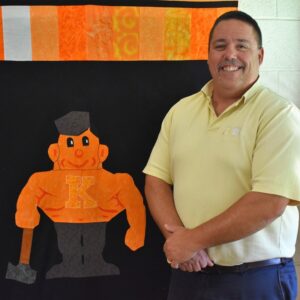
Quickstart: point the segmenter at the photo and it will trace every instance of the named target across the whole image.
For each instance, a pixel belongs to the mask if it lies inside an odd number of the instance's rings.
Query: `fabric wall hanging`
[[[237,9],[238,1],[93,1],[85,2],[77,0],[11,0],[11,2],[1,1],[0,36],[0,74],[1,90],[0,113],[2,172],[0,188],[2,192],[0,215],[1,245],[0,300],[49,300],[100,299],[161,300],[166,299],[170,271],[162,252],[163,238],[149,215],[143,192],[144,178],[142,171],[158,133],[163,115],[179,99],[198,91],[209,78],[207,63],[207,40],[210,27],[217,16],[226,11]],[[87,114],[90,123],[84,131],[61,134],[57,120],[67,120],[66,124],[85,123]],[[15,277],[18,264],[26,259],[35,280],[25,283]],[[83,160],[83,144],[92,145],[98,138],[98,152],[88,151],[89,158],[96,157],[97,169],[88,164],[95,160]],[[71,158],[70,154],[72,150],[76,160],[64,161],[62,165],[80,169],[75,172],[57,167],[62,163],[57,156]],[[30,210],[21,195],[28,195],[35,208]],[[132,192],[134,205],[123,203],[120,199],[129,199]],[[96,252],[99,257],[86,268],[90,257],[95,257]],[[139,229],[133,234],[128,233],[132,226]],[[58,266],[65,262],[68,267],[63,270]],[[78,212],[65,213],[77,206]],[[94,201],[101,194],[104,202]],[[57,179],[63,177],[63,189]],[[54,194],[59,190],[63,197],[59,198]],[[81,263],[71,264],[76,257]],[[102,263],[102,275],[97,271]],[[91,207],[87,214],[83,208]],[[69,209],[66,202],[71,199]],[[22,244],[22,239],[30,244]],[[63,147],[54,146],[62,143]]]
[[[106,6],[86,5],[79,6],[3,6],[1,10],[1,22],[2,26],[0,50],[0,58],[6,60],[40,61],[81,60],[119,61],[130,60],[196,60],[207,59],[207,43],[209,31],[217,16],[233,8],[232,7],[212,8],[160,7],[116,6]]]

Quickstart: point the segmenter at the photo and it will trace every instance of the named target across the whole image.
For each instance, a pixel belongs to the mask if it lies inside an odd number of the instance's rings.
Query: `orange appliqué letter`
[[[91,186],[95,184],[95,177],[91,176],[66,176],[66,182],[69,186],[69,198],[65,203],[65,207],[68,208],[92,208],[97,207],[97,203],[87,192],[87,191]]]

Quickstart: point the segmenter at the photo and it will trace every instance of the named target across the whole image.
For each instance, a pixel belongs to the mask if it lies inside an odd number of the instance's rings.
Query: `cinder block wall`
[[[300,0],[239,0],[239,9],[248,13],[257,20],[261,28],[263,35],[263,43],[265,50],[265,58],[261,70],[261,77],[264,84],[294,102],[300,108]],[[298,240],[295,258],[298,276],[299,294],[297,299],[300,300],[300,235],[298,235]]]
[[[265,85],[269,86],[277,92],[291,100],[300,107],[300,0],[239,0],[239,9],[248,13],[258,21],[263,33],[263,42],[265,50],[265,59],[262,66],[261,73],[261,77]]]

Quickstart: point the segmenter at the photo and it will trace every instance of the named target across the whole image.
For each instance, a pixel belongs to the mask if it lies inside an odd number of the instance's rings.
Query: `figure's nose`
[[[83,156],[83,151],[80,149],[76,149],[75,152],[75,156],[79,158]]]

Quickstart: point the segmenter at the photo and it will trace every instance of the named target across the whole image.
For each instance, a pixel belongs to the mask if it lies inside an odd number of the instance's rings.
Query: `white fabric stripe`
[[[3,31],[4,49],[4,60],[14,60],[19,61],[32,60],[31,34],[30,19],[30,6],[2,6]]]

